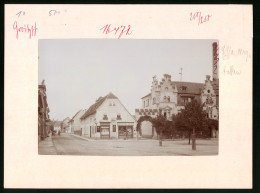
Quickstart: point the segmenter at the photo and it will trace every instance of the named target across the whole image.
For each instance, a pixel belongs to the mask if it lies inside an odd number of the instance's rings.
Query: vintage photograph
[[[198,156],[218,155],[219,143],[219,84],[218,68],[219,64],[218,40],[208,39],[177,39],[146,39],[40,39],[38,45],[38,154],[43,155],[127,156]]]

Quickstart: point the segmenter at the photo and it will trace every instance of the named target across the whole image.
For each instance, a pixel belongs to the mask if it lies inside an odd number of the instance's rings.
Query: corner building
[[[175,81],[171,81],[171,75],[167,74],[163,74],[165,75],[159,83],[155,75],[153,78],[151,92],[142,98],[142,108],[138,109],[135,109],[135,115],[137,120],[142,116],[146,116],[155,117],[159,114],[163,115],[169,120],[171,120],[172,115],[178,113],[185,108],[186,103],[196,100],[204,104],[204,109],[207,113],[208,118],[211,119],[218,120],[219,83],[218,79],[213,79],[211,82],[209,74],[206,77],[205,83],[183,82]],[[141,127],[142,133],[142,137],[147,138],[151,138],[157,136],[156,132],[152,125],[149,121],[143,121]],[[216,137],[216,127],[213,132],[213,137]]]
[[[81,123],[82,135],[86,137],[100,139],[112,139],[125,138],[127,135],[127,138],[132,138],[136,137],[137,132],[136,131],[136,122],[135,118],[131,115],[118,98],[112,93],[110,93],[104,97],[99,97],[94,104],[90,106],[88,110],[81,116]]]

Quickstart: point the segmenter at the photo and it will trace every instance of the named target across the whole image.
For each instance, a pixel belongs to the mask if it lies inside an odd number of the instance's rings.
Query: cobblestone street
[[[158,140],[138,140],[134,139],[126,140],[93,140],[85,139],[81,137],[63,133],[59,136],[57,135],[52,137],[53,144],[58,155],[81,155],[104,156],[179,156],[202,155],[218,155],[218,139],[200,140],[201,139],[196,140],[197,148],[196,152],[191,150],[191,145],[189,145],[187,139],[185,140],[163,141],[163,146],[160,148]],[[52,145],[49,144],[48,147],[44,148],[41,146],[44,146],[46,142],[42,141],[39,145],[39,154],[55,154]]]

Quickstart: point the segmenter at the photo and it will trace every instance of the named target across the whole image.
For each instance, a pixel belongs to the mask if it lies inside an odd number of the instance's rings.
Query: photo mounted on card
[[[252,49],[253,25],[251,5],[87,5],[50,4],[41,5],[5,4],[5,81],[4,144],[4,188],[11,188],[243,188],[252,188]]]
[[[144,156],[218,155],[219,111],[218,40],[212,40],[141,40],[77,39],[55,39],[47,40],[41,39],[39,43],[39,56],[38,137],[39,154],[44,155],[54,154],[61,155],[71,155]]]

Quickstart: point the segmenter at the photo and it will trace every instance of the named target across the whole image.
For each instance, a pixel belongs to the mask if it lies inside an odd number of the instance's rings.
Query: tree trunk
[[[192,141],[192,150],[196,150],[196,139],[195,134],[195,130],[193,127]]]
[[[160,132],[159,142],[159,146],[162,146],[162,129]]]
[[[189,129],[189,140],[188,144],[190,144],[191,135],[191,131]]]

